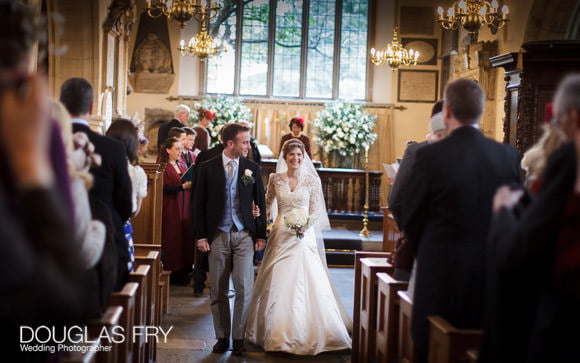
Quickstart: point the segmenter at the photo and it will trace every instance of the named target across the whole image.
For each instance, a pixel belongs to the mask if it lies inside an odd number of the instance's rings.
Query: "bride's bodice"
[[[312,192],[316,189],[318,180],[308,174],[299,176],[295,190],[290,190],[289,180],[286,173],[271,174],[267,189],[266,198],[266,203],[268,210],[271,210],[274,197],[276,200],[279,214],[283,214],[295,208],[301,208],[307,210],[311,215],[316,209],[316,198],[312,198]]]

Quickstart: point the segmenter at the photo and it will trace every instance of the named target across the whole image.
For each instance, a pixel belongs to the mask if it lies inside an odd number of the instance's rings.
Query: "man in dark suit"
[[[448,84],[444,96],[443,117],[450,134],[447,138],[417,150],[411,172],[413,176],[404,191],[402,225],[409,242],[417,256],[417,270],[413,301],[412,335],[422,361],[427,361],[429,333],[428,315],[439,315],[458,328],[482,329],[485,263],[485,242],[490,223],[492,199],[496,188],[503,184],[520,183],[521,179],[518,153],[514,148],[486,138],[477,127],[484,109],[485,95],[480,85],[471,80],[459,79]]]
[[[221,134],[224,150],[221,154],[199,165],[194,201],[194,219],[197,248],[203,252],[209,252],[209,266],[211,281],[211,302],[215,333],[218,341],[213,348],[214,353],[223,353],[229,348],[230,330],[233,338],[233,353],[240,356],[244,350],[244,337],[248,308],[250,303],[254,278],[253,263],[254,251],[265,248],[266,222],[264,215],[254,219],[252,213],[253,203],[259,206],[260,210],[265,210],[265,196],[259,166],[246,158],[250,147],[250,136],[248,128],[238,124],[229,124],[224,127]],[[236,291],[232,324],[228,297],[230,274]]]
[[[64,82],[61,88],[60,100],[67,109],[71,116],[73,125],[73,132],[85,132],[95,147],[95,152],[101,155],[102,163],[100,167],[92,168],[90,171],[94,178],[94,184],[90,191],[90,196],[102,201],[110,210],[114,226],[114,232],[117,255],[117,275],[115,290],[120,290],[128,279],[128,266],[129,256],[128,243],[124,235],[123,226],[130,216],[132,208],[131,194],[132,190],[128,170],[128,161],[124,146],[118,141],[92,131],[89,127],[88,120],[93,106],[93,89],[89,82],[82,78],[71,78]]]
[[[194,297],[204,297],[204,291],[206,278],[206,274],[209,270],[208,256],[207,252],[203,252],[196,248],[193,276],[193,293]],[[221,154],[225,148],[222,142],[213,147],[198,154],[196,160],[196,166],[193,171],[192,184],[192,199],[195,199],[195,194],[198,171],[201,164]],[[192,208],[191,217],[195,218],[195,204],[191,203]],[[192,222],[192,231],[195,237],[195,223]]]
[[[158,132],[158,151],[160,150],[161,146],[166,140],[168,137],[169,130],[174,127],[182,128],[186,125],[189,119],[191,110],[187,105],[181,104],[176,107],[173,119],[169,121],[164,123],[159,127]]]

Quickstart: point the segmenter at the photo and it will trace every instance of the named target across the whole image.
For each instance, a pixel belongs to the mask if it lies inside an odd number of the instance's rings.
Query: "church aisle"
[[[157,359],[158,363],[225,362],[293,362],[297,361],[310,362],[351,362],[350,352],[343,351],[322,353],[314,357],[310,356],[304,357],[281,353],[266,353],[260,347],[250,344],[246,344],[247,351],[243,357],[233,356],[231,350],[223,354],[215,354],[211,351],[215,342],[209,297],[199,298],[192,297],[192,286],[171,286],[170,293],[170,304],[168,314],[166,314],[162,325],[165,331],[172,327],[166,343],[159,341],[157,352]],[[354,268],[330,268],[330,272],[336,287],[347,310],[352,318],[354,286]]]

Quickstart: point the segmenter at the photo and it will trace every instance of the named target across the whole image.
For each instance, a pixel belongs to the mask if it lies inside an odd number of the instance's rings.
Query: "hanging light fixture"
[[[393,39],[392,43],[386,45],[384,49],[378,51],[372,48],[370,52],[370,59],[372,63],[378,66],[382,66],[386,63],[391,67],[394,72],[401,65],[405,66],[416,65],[419,54],[420,53],[411,49],[408,50],[401,45],[398,40],[398,29],[396,26],[393,31]]]
[[[217,15],[217,11],[212,13],[213,9],[208,8],[196,14],[199,18],[201,29],[199,33],[190,39],[186,47],[185,40],[180,40],[180,46],[177,48],[180,52],[182,56],[188,55],[191,56],[197,56],[202,63],[208,57],[217,54],[220,50],[227,51],[227,48],[219,42],[212,38],[207,32],[207,21]]]
[[[506,5],[503,6],[500,13],[498,9],[499,7],[497,0],[491,2],[479,0],[463,0],[454,3],[447,9],[446,14],[441,6],[438,7],[438,18],[437,22],[446,30],[455,30],[461,25],[470,35],[473,42],[477,42],[477,35],[480,28],[485,25],[489,27],[492,34],[495,34],[499,29],[503,28],[509,20],[507,16],[510,11]]]
[[[214,17],[221,8],[221,7],[214,3],[210,5],[210,0],[207,1],[207,6],[200,5],[202,0],[146,0],[147,6],[145,10],[150,17],[157,18],[162,15],[164,15],[169,19],[176,20],[182,29],[188,21],[195,17],[201,22],[202,21],[201,16],[204,14],[214,14],[208,18]]]

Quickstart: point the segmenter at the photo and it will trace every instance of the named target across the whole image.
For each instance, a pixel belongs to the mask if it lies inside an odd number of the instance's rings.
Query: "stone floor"
[[[247,351],[243,357],[233,356],[230,350],[224,354],[215,354],[210,351],[215,343],[212,319],[210,310],[209,297],[199,298],[192,297],[192,286],[171,286],[169,312],[165,317],[162,325],[165,331],[172,327],[166,343],[159,342],[157,352],[157,359],[158,363],[205,362],[292,362],[298,361],[307,362],[350,362],[351,356],[349,351],[333,352],[322,353],[316,356],[303,357],[282,353],[266,353],[260,347],[250,344],[246,344]],[[331,276],[347,311],[352,315],[353,307],[354,279],[354,270],[350,268],[330,268]]]

